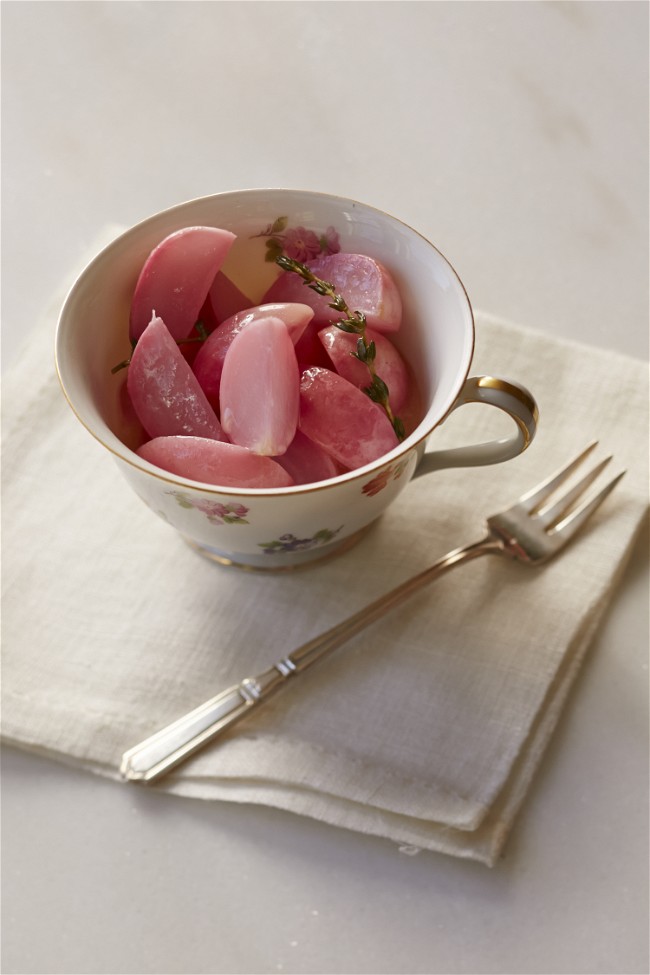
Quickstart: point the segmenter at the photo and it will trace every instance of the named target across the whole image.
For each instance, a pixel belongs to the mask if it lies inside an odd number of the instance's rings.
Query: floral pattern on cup
[[[408,463],[408,457],[395,464],[390,465],[376,475],[373,479],[362,486],[362,493],[369,497],[373,496],[377,494],[386,487],[390,480],[395,480],[401,477]]]
[[[194,499],[180,491],[165,492],[172,496],[181,507],[188,509],[193,508],[203,513],[211,524],[219,525],[226,524],[250,524],[245,517],[250,509],[239,503],[232,503],[224,504],[208,499]]]
[[[265,230],[253,236],[258,237],[266,237],[266,250],[265,261],[274,262],[279,255],[284,254],[288,257],[303,263],[315,259],[321,254],[326,255],[334,254],[340,252],[340,243],[339,234],[333,226],[328,226],[322,233],[317,233],[302,226],[287,228],[288,220],[287,216],[280,216],[267,226]]]
[[[335,530],[327,529],[322,529],[318,531],[310,538],[299,538],[291,533],[282,534],[278,539],[268,542],[262,543],[258,543],[265,553],[274,555],[285,552],[287,553],[307,550],[328,543],[343,529],[342,525]]]

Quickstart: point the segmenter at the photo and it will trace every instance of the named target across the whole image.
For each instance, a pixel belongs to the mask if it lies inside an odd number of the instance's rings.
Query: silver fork
[[[302,672],[417,591],[453,567],[485,554],[504,555],[529,565],[540,565],[555,556],[577,534],[615,486],[625,471],[612,479],[594,497],[583,499],[585,492],[612,458],[607,457],[553,503],[546,504],[598,444],[593,442],[565,467],[523,496],[510,508],[487,519],[488,533],[481,541],[453,550],[434,564],[332,628],[309,641],[259,675],[245,678],[238,684],[224,691],[124,753],[119,771],[126,780],[149,782],[156,780],[248,714],[292,677]]]

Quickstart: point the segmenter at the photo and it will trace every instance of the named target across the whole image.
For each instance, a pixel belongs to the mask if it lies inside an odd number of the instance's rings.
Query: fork
[[[485,554],[503,555],[529,565],[540,565],[558,554],[580,530],[613,489],[625,472],[614,477],[594,496],[584,499],[584,494],[612,458],[605,458],[555,501],[550,500],[555,493],[572,475],[597,445],[595,440],[566,466],[517,500],[514,505],[487,519],[488,533],[482,540],[451,551],[435,563],[332,628],[312,639],[259,675],[245,678],[125,752],[120,767],[121,774],[126,780],[151,782],[159,778],[246,716],[286,682],[329,654],[358,632],[382,616],[417,591],[453,567]]]

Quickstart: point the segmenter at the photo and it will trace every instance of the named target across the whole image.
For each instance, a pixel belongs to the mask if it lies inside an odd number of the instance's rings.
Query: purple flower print
[[[287,229],[284,239],[284,249],[287,256],[295,260],[302,262],[308,261],[318,256],[321,251],[321,244],[317,235],[313,232],[301,226],[294,228]]]
[[[279,538],[265,543],[258,543],[266,554],[278,554],[306,550],[329,543],[342,529],[342,525],[335,530],[327,529],[322,529],[318,531],[310,538],[299,538],[295,535],[291,533],[285,533],[279,536]]]

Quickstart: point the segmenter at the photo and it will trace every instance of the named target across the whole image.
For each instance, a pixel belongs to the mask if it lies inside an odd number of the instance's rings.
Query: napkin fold
[[[404,844],[495,864],[626,561],[647,506],[647,364],[614,353],[560,340],[478,312],[474,373],[513,377],[532,390],[540,406],[539,435],[524,456],[497,467],[438,472],[415,480],[357,546],[336,559],[288,574],[249,573],[208,563],[147,509],[123,480],[108,454],[78,423],[59,389],[52,354],[58,300],[3,382],[4,416],[3,739],[117,780],[122,752],[225,687],[255,673],[435,561],[448,550],[484,536],[484,517],[507,506],[596,438],[602,443],[595,457],[614,452],[613,473],[627,467],[627,475],[576,542],[546,567],[533,569],[490,556],[455,570],[415,596],[295,681],[227,735],[160,782],[159,788],[187,797],[266,804]],[[492,438],[500,421],[498,411],[464,406],[434,434],[431,447]]]

